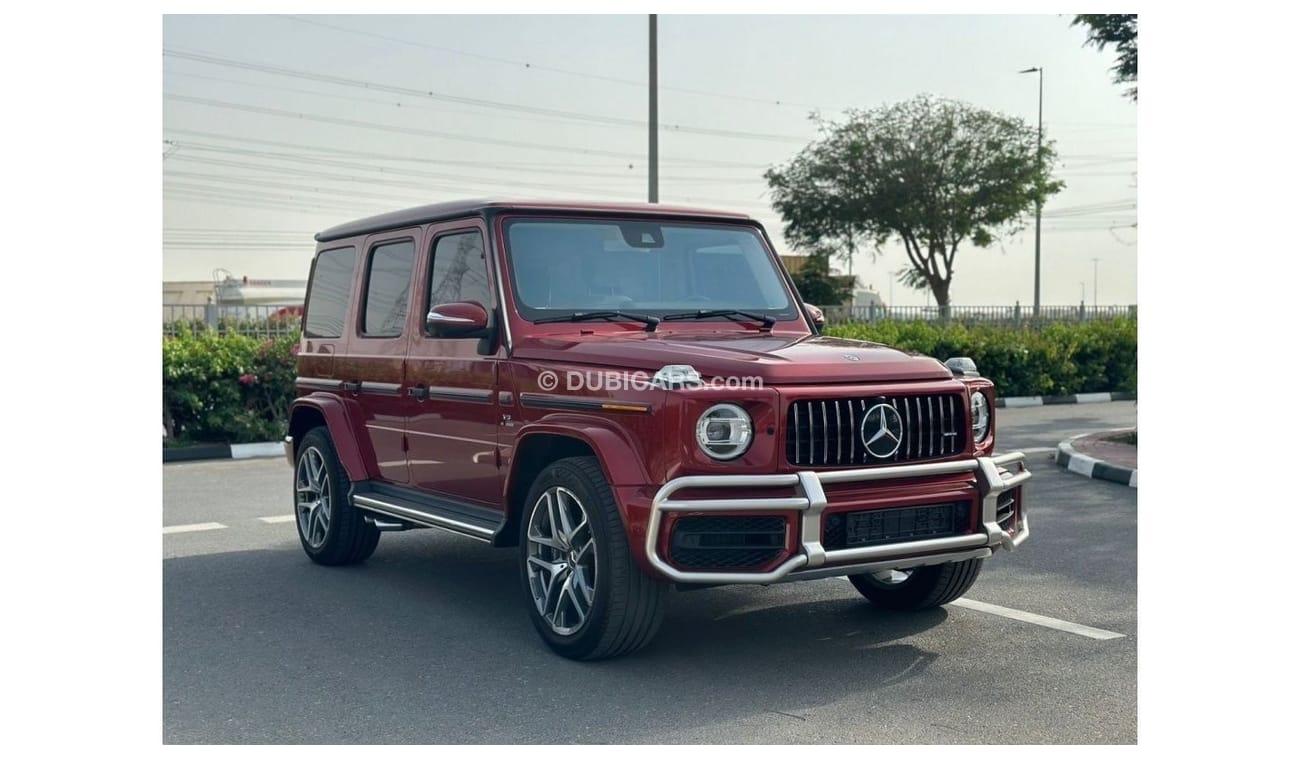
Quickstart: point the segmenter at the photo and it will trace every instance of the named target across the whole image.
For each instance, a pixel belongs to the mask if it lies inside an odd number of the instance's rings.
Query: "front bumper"
[[[650,564],[667,578],[680,583],[734,584],[766,584],[888,569],[900,569],[990,556],[997,549],[1014,549],[1027,539],[1029,532],[1023,499],[1020,505],[1020,518],[1014,536],[1001,528],[996,520],[998,495],[1023,485],[1032,475],[1024,466],[1025,455],[1019,451],[995,456],[956,461],[860,469],[766,475],[685,476],[671,481],[658,490],[653,500],[646,532],[646,555]],[[980,529],[969,534],[864,547],[827,550],[822,546],[822,514],[829,506],[823,484],[900,480],[974,472],[980,499]],[[793,556],[769,572],[685,571],[673,567],[658,552],[658,541],[664,512],[734,512],[799,511],[800,546]],[[712,488],[796,488],[796,497],[673,500],[672,495],[683,489]]]

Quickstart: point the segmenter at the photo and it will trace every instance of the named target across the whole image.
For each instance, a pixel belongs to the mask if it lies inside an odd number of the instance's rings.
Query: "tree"
[[[1070,26],[1085,26],[1089,33],[1084,45],[1095,45],[1100,51],[1104,51],[1107,45],[1113,44],[1119,56],[1112,69],[1114,84],[1136,83],[1138,70],[1137,23],[1137,15],[1076,15]],[[1133,101],[1137,101],[1137,86],[1135,85],[1124,93]]]
[[[829,248],[818,248],[808,255],[799,269],[790,275],[803,302],[821,306],[841,305],[851,297],[853,288],[851,277],[835,276],[830,273],[830,258],[833,251]]]
[[[871,243],[874,258],[892,238],[903,243],[910,265],[896,273],[903,285],[933,292],[937,303],[947,310],[957,248],[964,242],[986,248],[999,236],[1021,230],[1025,212],[1064,186],[1048,176],[1056,155],[1050,142],[1037,149],[1038,131],[1020,120],[949,100],[920,96],[910,101],[869,111],[848,111],[846,122],[837,125],[814,116],[822,135],[787,163],[765,172],[775,208],[783,219],[786,238],[793,246],[851,255],[859,242]]]

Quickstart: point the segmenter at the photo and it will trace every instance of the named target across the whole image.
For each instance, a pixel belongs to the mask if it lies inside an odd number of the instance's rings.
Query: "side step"
[[[505,515],[500,512],[394,485],[363,481],[354,483],[351,494],[352,502],[357,508],[419,526],[441,529],[491,543],[504,523]],[[373,520],[380,529],[396,530],[387,526],[389,521]]]

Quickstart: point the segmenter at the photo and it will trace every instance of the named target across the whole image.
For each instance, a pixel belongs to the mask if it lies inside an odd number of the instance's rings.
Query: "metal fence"
[[[256,337],[274,337],[294,335],[300,329],[302,307],[226,305],[165,305],[163,307],[163,336],[174,336],[183,330],[197,331],[212,329],[221,334],[241,334]]]
[[[946,311],[937,306],[838,306],[822,307],[828,323],[892,321],[915,321],[956,322],[966,324],[980,324],[1027,325],[1066,322],[1078,322],[1102,319],[1128,318],[1137,319],[1137,305],[1112,305],[1091,307],[1080,304],[1069,306],[1040,306],[1038,316],[1034,315],[1033,306],[948,306]]]

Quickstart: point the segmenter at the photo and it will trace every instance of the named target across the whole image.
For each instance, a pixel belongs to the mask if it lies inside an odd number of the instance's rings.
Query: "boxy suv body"
[[[523,603],[543,640],[564,657],[595,659],[634,651],[655,635],[672,586],[765,584],[845,575],[872,604],[914,610],[948,603],[971,587],[985,558],[1027,539],[1023,454],[994,455],[993,386],[967,361],[942,362],[870,343],[821,336],[760,224],[745,216],[655,205],[458,202],[432,205],[356,221],[320,233],[309,286],[286,452],[294,471],[295,512],[302,546],[313,561],[328,565],[360,562],[372,554],[383,531],[438,528],[518,551]]]

